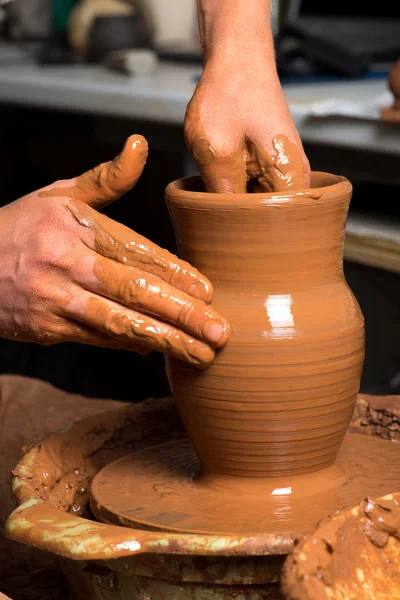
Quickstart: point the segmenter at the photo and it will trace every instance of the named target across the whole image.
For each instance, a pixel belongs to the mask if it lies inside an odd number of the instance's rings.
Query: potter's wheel
[[[257,480],[241,478],[238,486],[238,480],[230,478],[216,483],[211,480],[196,479],[198,460],[189,440],[185,439],[155,446],[131,453],[104,467],[93,479],[92,486],[91,509],[100,521],[136,528],[193,533],[220,534],[284,533],[289,531],[298,534],[311,531],[319,520],[336,511],[356,505],[363,497],[387,494],[397,488],[400,480],[400,451],[396,443],[351,433],[346,435],[335,465],[316,473],[287,478]]]

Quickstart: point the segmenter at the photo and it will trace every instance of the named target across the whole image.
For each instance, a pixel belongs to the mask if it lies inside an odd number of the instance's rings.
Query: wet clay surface
[[[352,506],[367,494],[374,495],[388,492],[400,484],[399,449],[392,443],[350,433],[345,439],[334,467],[306,475],[282,477],[262,480],[245,478],[218,479],[212,482],[196,481],[198,462],[188,441],[168,444],[138,453],[133,453],[105,467],[92,481],[91,507],[99,520],[135,527],[150,527],[158,530],[181,531],[224,535],[253,534],[264,532],[283,535],[287,532],[302,534],[313,529],[320,519],[337,510]]]
[[[349,600],[383,600],[400,598],[400,493],[395,493],[379,499],[367,498],[354,508],[324,521],[318,529],[298,544],[286,561],[283,571],[282,584],[284,598],[288,600],[337,600],[345,598]]]
[[[23,455],[23,448],[27,449],[31,443],[37,442],[46,435],[81,419],[97,413],[97,420],[103,412],[124,407],[123,403],[110,400],[100,400],[66,393],[40,381],[16,376],[0,376],[0,443],[1,453],[0,476],[0,589],[14,600],[57,600],[66,597],[64,579],[56,556],[23,545],[4,538],[4,526],[6,519],[15,507],[11,492],[11,472]]]
[[[173,219],[180,255],[194,265],[214,283],[214,298],[212,306],[230,322],[231,334],[228,344],[220,350],[211,366],[202,372],[173,359],[167,359],[167,373],[184,425],[201,460],[201,475],[206,479],[236,477],[238,489],[242,489],[249,477],[265,478],[304,474],[332,466],[351,418],[357,396],[364,357],[364,323],[359,307],[343,276],[343,246],[346,218],[351,195],[351,185],[346,179],[326,174],[312,173],[312,188],[285,194],[205,194],[197,179],[182,180],[167,187],[166,199]]]
[[[134,187],[142,174],[148,155],[148,143],[142,135],[133,135],[128,138],[122,151],[111,161],[103,163],[72,180],[58,183],[57,187],[50,186],[39,193],[40,197],[62,197],[73,198],[91,206],[96,209],[101,208],[114,201]]]
[[[120,403],[85,398],[64,393],[44,383],[18,377],[0,377],[1,436],[3,457],[1,475],[2,523],[12,510],[10,483],[10,471],[21,455],[20,448],[59,428],[66,427],[64,432],[48,436],[23,457],[15,471],[18,475],[19,486],[14,489],[15,501],[20,504],[29,498],[43,499],[45,504],[31,506],[22,513],[28,524],[32,515],[34,527],[15,527],[13,534],[21,543],[0,539],[0,589],[14,599],[29,600],[60,600],[65,597],[65,585],[56,554],[71,552],[75,547],[74,531],[78,533],[80,551],[76,557],[90,556],[95,559],[130,555],[129,540],[133,551],[139,538],[150,553],[198,555],[205,553],[210,556],[269,555],[287,554],[292,548],[294,534],[289,533],[283,537],[267,533],[259,534],[253,538],[243,537],[188,536],[165,533],[161,537],[155,532],[138,531],[87,521],[76,515],[87,513],[88,494],[79,495],[75,470],[79,466],[80,477],[90,484],[90,474],[97,468],[133,450],[184,436],[174,402],[170,399],[154,400],[127,408]],[[360,396],[357,407],[374,406],[379,403],[388,415],[397,398]],[[75,431],[68,425],[96,413],[96,417],[84,419]],[[63,475],[58,480],[48,473],[57,474],[61,468]],[[74,440],[75,451],[71,452],[69,440]],[[86,523],[93,523],[93,531],[87,527]],[[76,445],[78,430],[80,434],[80,443]],[[114,411],[114,407],[120,407],[118,416]],[[359,419],[353,425],[358,429]],[[31,546],[48,550],[43,552]],[[260,566],[260,575],[266,571]],[[48,506],[47,501],[59,509]],[[40,417],[45,412],[47,419]],[[70,509],[79,506],[79,511]]]
[[[304,170],[304,162],[298,146],[285,135],[278,135],[273,138],[273,153],[261,148],[253,142],[244,140],[236,152],[225,157],[217,154],[206,139],[200,138],[195,140],[192,147],[193,157],[201,170],[204,179],[207,183],[208,191],[220,190],[222,184],[225,193],[266,192],[275,192],[304,189],[308,183]]]
[[[99,416],[90,417],[66,430],[67,436],[57,433],[47,436],[45,444],[40,444],[32,449],[13,471],[13,475],[21,478],[26,484],[15,490],[17,501],[21,503],[32,497],[42,500],[49,506],[79,516],[88,516],[88,506],[91,480],[95,473],[111,461],[127,453],[131,449],[145,447],[162,442],[169,435],[171,439],[183,437],[183,430],[173,405],[173,400],[161,400],[153,399],[152,403],[147,402],[136,405],[121,404],[127,408],[108,412],[104,421],[99,423]]]

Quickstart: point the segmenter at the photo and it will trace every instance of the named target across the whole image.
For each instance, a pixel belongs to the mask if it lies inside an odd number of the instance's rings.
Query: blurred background
[[[56,180],[72,177],[117,154],[127,135],[137,132],[149,138],[150,154],[146,170],[136,189],[105,210],[107,214],[170,250],[175,251],[172,227],[163,200],[164,187],[172,180],[197,171],[183,144],[183,123],[185,110],[202,70],[195,0],[0,0],[0,201],[2,205]],[[388,74],[400,55],[400,7],[394,2],[365,3],[321,0],[317,1],[275,1],[272,15],[279,76],[313,170],[324,170],[348,176],[355,189],[346,232],[345,273],[366,317],[367,355],[362,382],[363,392],[400,393],[400,112],[393,109],[396,90],[388,85]],[[94,396],[136,401],[149,396],[161,396],[169,393],[161,355],[140,357],[130,353],[66,344],[47,348],[0,339],[0,373],[18,373],[46,380],[65,390]]]

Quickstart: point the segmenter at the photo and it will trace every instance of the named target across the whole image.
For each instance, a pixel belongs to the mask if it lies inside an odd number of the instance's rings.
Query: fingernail
[[[207,320],[202,327],[202,333],[205,339],[210,342],[216,344],[221,341],[227,328],[223,324],[215,320]]]

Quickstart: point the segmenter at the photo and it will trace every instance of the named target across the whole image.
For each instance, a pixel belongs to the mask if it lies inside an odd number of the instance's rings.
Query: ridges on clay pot
[[[346,220],[352,193],[351,183],[345,178],[315,171],[311,178],[311,189],[294,192],[223,195],[204,193],[200,178],[188,178],[172,182],[166,189],[166,201],[173,221],[180,256],[191,263],[210,279],[214,286],[213,306],[231,323],[231,337],[226,347],[220,351],[212,365],[203,371],[174,359],[166,358],[167,374],[183,423],[201,461],[200,478],[209,482],[234,477],[259,478],[301,475],[326,468],[333,464],[351,419],[357,396],[364,358],[364,321],[359,307],[343,275],[343,249]]]

